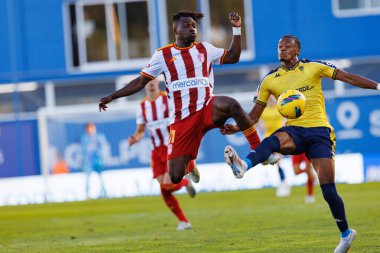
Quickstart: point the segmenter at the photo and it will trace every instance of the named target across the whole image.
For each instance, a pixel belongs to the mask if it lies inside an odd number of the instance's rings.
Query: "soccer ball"
[[[285,117],[285,118],[292,119],[298,118],[305,112],[307,103],[305,96],[299,91],[297,90],[287,90],[280,95],[277,102],[277,107],[281,115]]]

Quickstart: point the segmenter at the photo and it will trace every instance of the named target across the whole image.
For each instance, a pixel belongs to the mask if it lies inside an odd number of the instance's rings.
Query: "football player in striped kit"
[[[153,55],[149,63],[141,72],[140,76],[130,82],[124,87],[108,96],[101,98],[99,102],[99,110],[106,110],[107,104],[115,99],[131,95],[143,89],[147,83],[162,73],[164,74],[167,95],[171,116],[170,132],[168,148],[168,154],[169,174],[172,182],[176,184],[180,183],[186,173],[188,163],[197,157],[199,146],[204,135],[208,130],[223,126],[227,119],[232,117],[244,134],[253,149],[260,143],[259,138],[250,118],[235,99],[225,96],[213,96],[213,90],[214,84],[213,65],[231,64],[239,62],[241,51],[241,18],[237,12],[229,13],[229,19],[232,26],[232,42],[229,49],[218,48],[207,42],[196,43],[197,25],[205,14],[192,12],[184,11],[173,15],[173,31],[176,38],[175,42],[157,50]]]
[[[164,201],[169,208],[178,219],[179,223],[177,227],[177,230],[191,229],[191,224],[184,214],[177,199],[172,193],[184,187],[192,198],[195,196],[196,192],[190,180],[185,177],[177,184],[173,184],[170,179],[168,172],[167,161],[167,148],[169,137],[169,128],[170,122],[168,102],[165,92],[160,91],[158,79],[154,79],[145,86],[146,97],[141,101],[140,105],[137,109],[136,116],[136,121],[137,127],[135,133],[129,137],[128,141],[130,146],[131,146],[140,141],[145,135],[146,130],[147,130],[152,141],[151,166],[153,173],[153,177],[159,182],[162,196]],[[195,161],[191,160],[188,164],[189,175],[194,182],[199,182],[199,173],[195,165]]]

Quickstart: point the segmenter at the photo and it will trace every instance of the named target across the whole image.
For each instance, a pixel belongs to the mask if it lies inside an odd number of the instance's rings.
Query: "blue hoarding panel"
[[[375,153],[365,154],[364,157],[364,167],[365,177],[365,181],[380,181],[380,151],[379,153]]]
[[[13,123],[0,123],[0,177],[9,177],[33,175],[37,175],[40,173],[39,164],[39,146],[37,142],[36,121],[20,121]]]
[[[380,152],[380,96],[369,96],[365,97],[341,98],[326,100],[326,108],[330,121],[335,130],[337,141],[337,153],[359,152],[363,153]]]

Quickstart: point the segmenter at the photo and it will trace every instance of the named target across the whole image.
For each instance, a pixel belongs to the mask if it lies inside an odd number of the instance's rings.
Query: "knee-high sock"
[[[164,201],[168,207],[178,219],[180,221],[189,222],[182,210],[176,197],[175,197],[172,192],[174,191],[167,190],[161,187],[161,193]]]
[[[336,188],[335,183],[332,183],[328,184],[322,184],[321,187],[323,195],[324,198],[329,205],[330,209],[338,227],[342,235],[342,237],[345,237],[345,232],[349,234],[348,225],[345,213],[344,204],[342,200],[338,194]]]
[[[312,180],[309,178],[308,177],[307,186],[307,194],[308,196],[312,196],[313,194],[314,180]]]
[[[284,171],[280,165],[278,163],[278,170],[280,177],[281,182],[283,182],[285,179],[285,175]]]
[[[254,126],[253,124],[251,127],[242,131],[249,143],[252,150],[256,148],[260,143],[260,139]]]
[[[248,169],[255,166],[260,163],[266,161],[273,152],[278,152],[280,149],[280,144],[279,140],[276,136],[272,135],[272,136],[265,138],[261,144],[255,149],[250,153],[244,161],[246,161],[248,165]]]

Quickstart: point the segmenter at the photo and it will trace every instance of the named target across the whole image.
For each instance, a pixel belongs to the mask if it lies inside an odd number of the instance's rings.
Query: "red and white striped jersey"
[[[214,80],[212,64],[222,64],[226,49],[218,48],[206,42],[194,43],[190,46],[186,48],[179,48],[174,43],[157,50],[152,57],[149,63],[140,73],[152,79],[163,73],[165,78],[166,90],[169,101],[169,106],[172,117],[172,122],[176,122],[183,119],[197,111],[201,110],[213,95]]]
[[[155,100],[151,101],[147,98],[143,99],[137,109],[136,114],[136,123],[139,125],[144,124],[148,131],[152,141],[153,146],[157,147],[168,144],[170,119],[169,115],[168,100],[166,95],[164,92],[160,92],[159,96]]]

